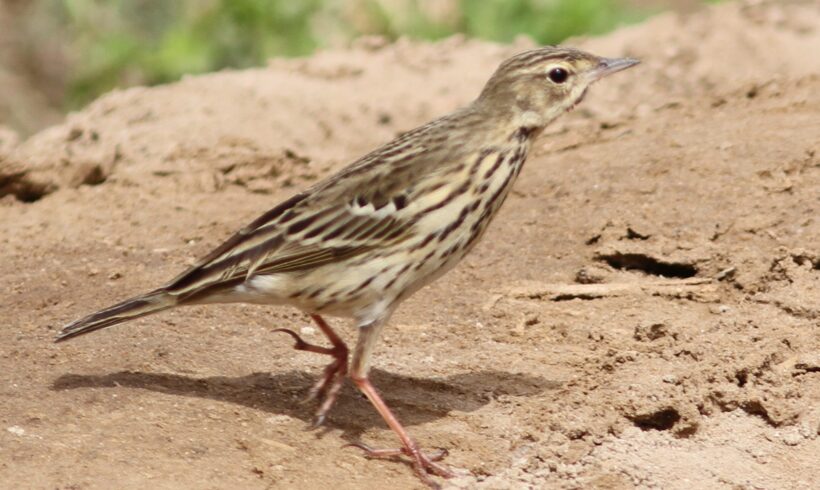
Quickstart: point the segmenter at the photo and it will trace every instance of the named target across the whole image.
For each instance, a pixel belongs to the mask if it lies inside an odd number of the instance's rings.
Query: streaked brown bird
[[[544,47],[519,54],[502,63],[477,97],[469,106],[408,132],[363,157],[337,173],[269,210],[163,287],[115,305],[66,325],[57,337],[57,342],[177,306],[235,302],[292,305],[308,313],[327,337],[332,347],[310,345],[289,329],[276,329],[294,337],[296,349],[328,355],[334,358],[309,394],[322,399],[316,414],[316,425],[321,424],[336,398],[346,376],[362,391],[401,440],[401,449],[375,449],[355,443],[371,457],[408,456],[418,477],[431,488],[438,486],[429,474],[450,478],[452,472],[437,462],[446,454],[425,455],[389,409],[368,378],[369,361],[380,332],[399,303],[452,268],[476,245],[508,194],[535,139],[546,125],[581,101],[590,85],[603,77],[638,64],[638,60],[602,58],[571,48]],[[358,340],[348,367],[348,347],[320,315],[352,317],[359,329]]]

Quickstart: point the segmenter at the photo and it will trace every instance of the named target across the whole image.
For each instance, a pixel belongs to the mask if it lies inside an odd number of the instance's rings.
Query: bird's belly
[[[286,304],[310,313],[318,313],[336,316],[360,318],[376,304],[390,304],[395,297],[394,291],[400,279],[399,274],[404,266],[399,257],[385,257],[366,260],[347,260],[306,271],[255,276],[236,288],[236,292],[242,294],[244,302],[267,304]]]

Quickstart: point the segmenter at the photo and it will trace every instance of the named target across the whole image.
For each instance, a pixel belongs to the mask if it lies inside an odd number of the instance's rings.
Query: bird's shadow
[[[283,373],[255,373],[244,376],[196,378],[177,374],[136,372],[124,371],[101,375],[64,374],[55,380],[50,389],[58,391],[88,388],[135,388],[173,395],[209,399],[232,403],[275,414],[284,414],[311,423],[315,404],[300,403],[315,381],[314,375],[304,371],[293,370]],[[496,397],[503,395],[531,396],[560,387],[561,383],[538,376],[490,370],[429,379],[409,377],[373,369],[370,378],[399,419],[407,426],[417,425],[444,417],[451,411],[471,412],[480,408]],[[325,427],[335,427],[343,430],[342,438],[352,441],[358,440],[361,433],[372,427],[383,427],[384,423],[365,398],[347,383],[325,422]]]

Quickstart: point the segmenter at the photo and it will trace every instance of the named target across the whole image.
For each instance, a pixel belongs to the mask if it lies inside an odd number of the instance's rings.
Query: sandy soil
[[[598,85],[581,107],[548,130],[487,238],[459,268],[405,302],[387,330],[375,361],[374,382],[422,445],[450,448],[449,464],[465,471],[449,485],[472,488],[645,488],[810,489],[820,482],[820,221],[820,57],[820,11],[816,2],[758,2],[726,5],[684,17],[666,15],[601,38],[570,42],[603,55],[639,56],[645,64]],[[0,488],[106,489],[111,488],[415,488],[420,485],[406,464],[365,460],[356,450],[339,448],[350,440],[391,447],[396,439],[362,397],[347,387],[322,431],[305,431],[314,407],[299,403],[326,359],[292,350],[288,337],[269,333],[276,327],[300,328],[309,339],[321,341],[303,314],[289,309],[252,306],[199,307],[176,310],[55,346],[50,340],[62,323],[164,282],[247,221],[299,189],[398,133],[470,101],[499,61],[530,43],[501,46],[456,38],[433,44],[363,40],[352,50],[321,53],[307,60],[273,60],[267,68],[194,77],[169,86],[115,91],[58,125],[19,143],[9,132],[0,133],[0,270],[5,337],[0,348]],[[356,334],[350,326],[339,327],[349,340]]]

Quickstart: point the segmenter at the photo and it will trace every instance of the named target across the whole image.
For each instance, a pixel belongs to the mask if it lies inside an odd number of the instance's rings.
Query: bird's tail
[[[177,299],[166,291],[160,289],[143,295],[132,298],[77,320],[63,327],[55,339],[56,343],[84,334],[167,309],[177,304]]]

